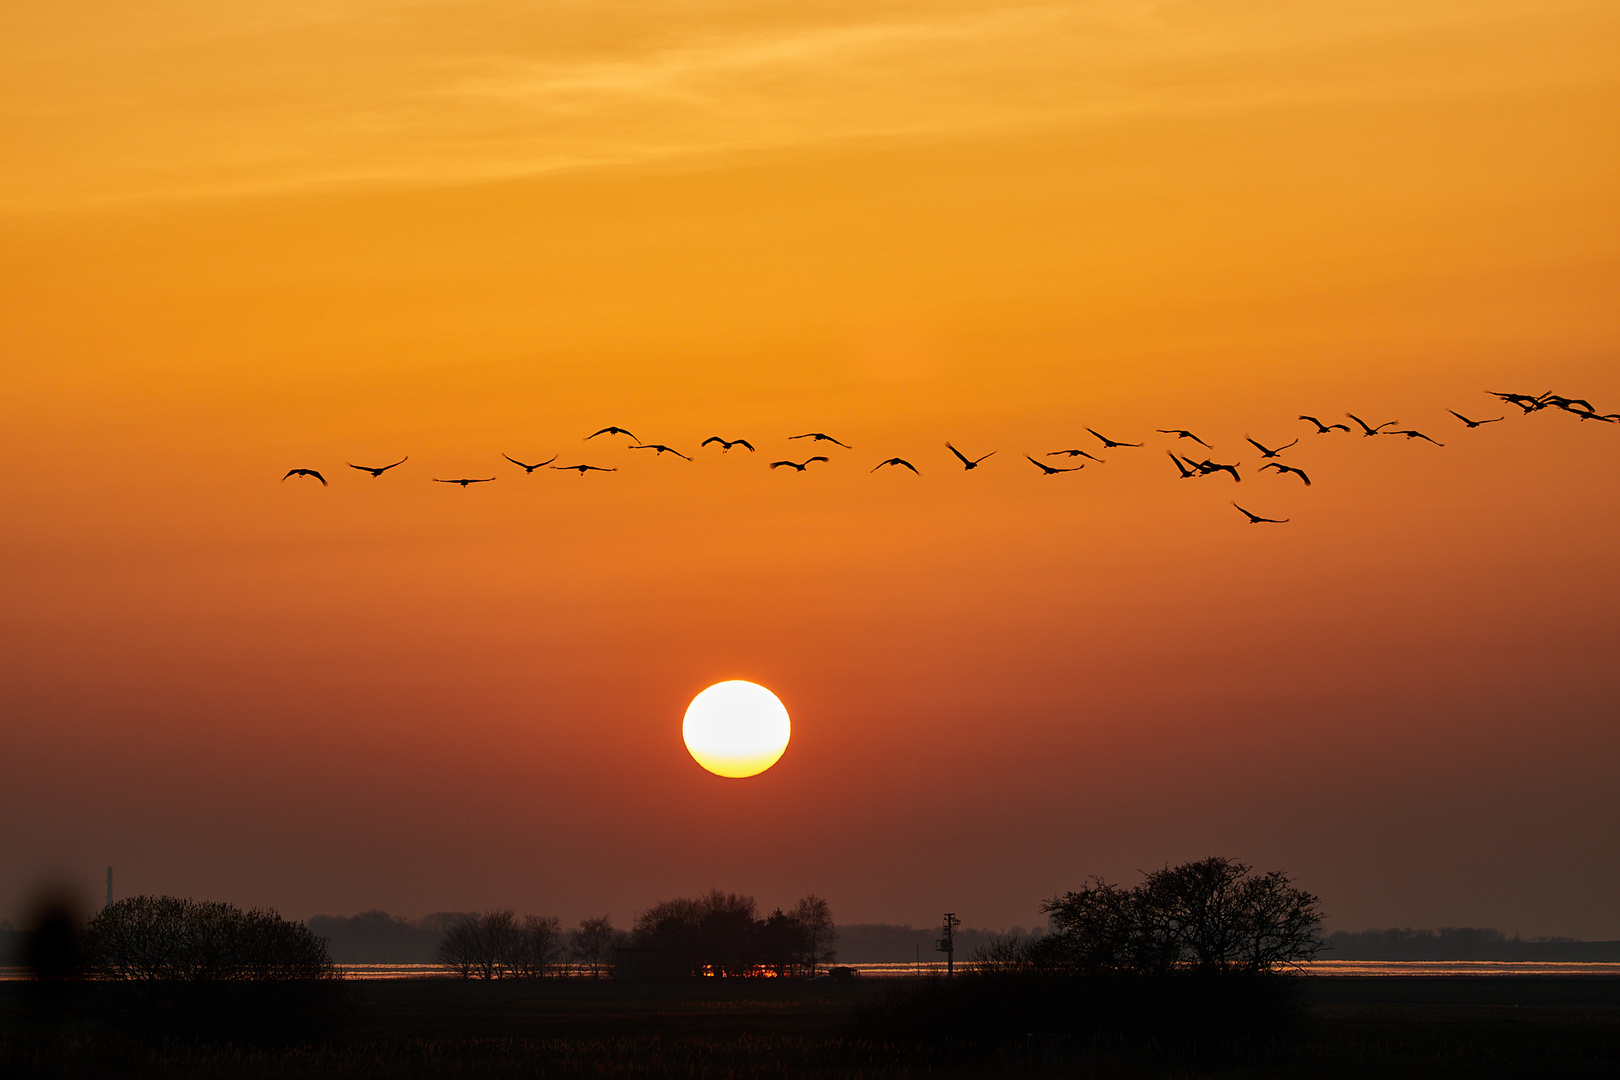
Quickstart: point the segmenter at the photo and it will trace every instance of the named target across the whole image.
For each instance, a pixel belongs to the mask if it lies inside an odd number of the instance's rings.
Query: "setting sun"
[[[789,716],[781,701],[768,689],[747,681],[734,680],[713,685],[695,697],[686,711],[683,726],[683,738],[692,757],[707,770],[721,776],[736,778],[748,777],[764,772],[778,761],[787,747],[791,731]]]

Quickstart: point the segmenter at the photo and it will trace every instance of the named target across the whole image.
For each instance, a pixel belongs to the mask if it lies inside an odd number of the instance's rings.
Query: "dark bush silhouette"
[[[827,902],[814,896],[803,899],[790,914],[778,909],[765,919],[757,918],[754,898],[713,890],[699,898],[666,900],[643,912],[636,920],[628,947],[619,951],[620,976],[663,980],[704,977],[789,977],[812,971],[814,963],[831,959],[835,930]]]
[[[1321,946],[1319,901],[1280,873],[1257,874],[1237,860],[1212,858],[1150,873],[1141,885],[1128,889],[1097,880],[1042,905],[1053,918],[1053,933],[1037,938],[1009,938],[977,951],[962,977],[892,994],[869,1011],[867,1023],[887,1037],[920,1041],[991,1044],[1038,1034],[1085,1038],[1124,1038],[1170,1049],[1261,1050],[1289,1033],[1300,1015],[1298,981],[1278,971],[1313,956]]]
[[[88,972],[103,984],[102,1002],[108,1015],[146,1032],[235,1039],[303,1039],[324,1031],[346,1013],[347,996],[323,941],[301,923],[286,921],[271,909],[241,910],[230,904],[169,897],[134,896],[108,906],[89,922],[87,937]]]
[[[1001,971],[1024,966],[1043,971],[1155,974],[1184,970],[1263,973],[1314,957],[1322,946],[1320,900],[1297,887],[1281,872],[1254,875],[1252,867],[1239,861],[1214,857],[1151,873],[1135,889],[1125,889],[1094,878],[1090,885],[1042,904],[1042,911],[1051,914],[1055,932],[1003,955],[983,958]]]

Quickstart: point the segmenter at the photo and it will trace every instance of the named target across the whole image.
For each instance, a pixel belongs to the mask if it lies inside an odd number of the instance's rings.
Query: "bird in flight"
[[[709,445],[711,443],[717,443],[721,445],[723,451],[729,451],[733,446],[740,445],[752,453],[755,449],[749,442],[743,439],[727,440],[721,438],[717,436],[706,438],[700,445],[700,447]]]
[[[1316,427],[1319,434],[1324,434],[1334,430],[1341,430],[1347,432],[1351,430],[1348,425],[1340,424],[1325,424],[1319,419],[1313,416],[1301,414],[1298,419],[1313,423]]]
[[[1105,463],[1104,459],[1097,458],[1085,451],[1080,449],[1066,449],[1049,452],[1046,456],[1056,456],[1063,455],[1071,457],[1079,456],[1084,457],[1099,463]]]
[[[693,460],[673,448],[660,444],[638,444],[629,448],[634,449],[652,449],[656,452],[655,456],[660,456],[664,453],[670,453],[689,461]]]
[[[1292,442],[1283,446],[1274,449],[1270,449],[1250,437],[1246,437],[1246,441],[1250,442],[1254,446],[1261,451],[1264,458],[1275,458],[1283,451],[1294,445],[1299,441],[1297,438]]]
[[[1437,446],[1443,446],[1443,444],[1439,443],[1423,433],[1413,430],[1392,430],[1382,433],[1389,435],[1403,435],[1409,440],[1416,438],[1422,439],[1428,441]]]
[[[1473,420],[1453,410],[1447,410],[1454,416],[1463,422],[1469,429],[1473,429],[1484,424],[1501,421],[1506,418],[1501,417],[1484,420]]]
[[[321,482],[323,486],[327,486],[328,482],[324,478],[321,473],[313,469],[300,468],[296,468],[291,470],[283,477],[283,481],[294,476],[308,476],[313,477]]]
[[[908,461],[902,458],[896,457],[881,462],[870,471],[874,472],[885,466],[900,466],[911,470],[915,474],[921,475],[915,467]]]
[[[1311,481],[1308,475],[1301,469],[1277,462],[1271,462],[1261,466],[1260,471],[1267,469],[1276,469],[1281,476],[1291,473],[1298,475],[1306,486],[1311,486]]]
[[[1216,463],[1208,459],[1202,462],[1192,463],[1201,475],[1207,475],[1217,472],[1224,471],[1230,473],[1235,482],[1241,482],[1241,478],[1237,471],[1237,467],[1241,462],[1229,465]]]
[[[606,468],[588,465],[581,465],[559,466],[552,465],[550,468],[567,471],[578,471],[582,477],[589,471],[616,471],[616,468]]]
[[[1549,404],[1570,412],[1578,414],[1595,414],[1595,408],[1586,399],[1572,399],[1549,392],[1541,397],[1543,404]]]
[[[1061,468],[1049,466],[1026,454],[1026,458],[1033,464],[1042,471],[1043,475],[1048,476],[1083,469],[1083,465],[1076,466],[1071,468]]]
[[[545,461],[533,464],[524,463],[503,453],[502,456],[507,460],[523,468],[527,474],[532,474],[532,472],[539,468],[550,464],[557,459],[556,455],[552,458]]]
[[[385,472],[405,462],[408,458],[408,456],[388,466],[378,467],[359,466],[349,462],[349,467],[362,471],[369,472],[374,478],[379,477]]]
[[[962,462],[965,470],[972,470],[989,457],[993,455],[997,451],[993,451],[977,459],[970,459],[957,450],[948,440],[945,444],[950,451]]]
[[[809,458],[804,463],[796,463],[791,461],[785,460],[778,461],[771,463],[770,468],[774,470],[775,468],[783,466],[791,467],[800,472],[805,471],[808,465],[813,462],[830,462],[830,459],[824,456],[814,456]]]
[[[474,479],[470,478],[448,479],[444,479],[434,478],[434,482],[438,482],[458,485],[464,488],[475,483],[491,482],[497,478],[492,477],[490,478]]]
[[[1384,427],[1391,427],[1399,421],[1394,421],[1386,422],[1375,427],[1369,425],[1354,414],[1346,413],[1347,417],[1355,421],[1363,430],[1365,436],[1371,436],[1379,434]]]
[[[1189,431],[1180,429],[1156,429],[1159,433],[1174,434],[1180,439],[1190,439],[1209,448],[1208,444]]]
[[[1272,519],[1259,516],[1241,507],[1235,501],[1231,504],[1238,509],[1249,518],[1249,524],[1270,523],[1286,523],[1291,519]]]
[[[1181,479],[1190,478],[1202,475],[1201,471],[1192,463],[1181,458],[1172,452],[1167,451],[1168,456],[1172,459],[1180,473]]]
[[[844,448],[849,449],[850,447],[837,439],[823,433],[814,432],[799,435],[789,436],[790,440],[797,439],[809,438],[817,442],[823,441],[827,441]]]
[[[1085,429],[1099,439],[1103,444],[1105,448],[1111,449],[1119,447],[1139,447],[1144,444],[1134,444],[1126,442],[1121,442],[1112,440],[1088,427]]]
[[[587,437],[583,441],[587,441],[603,434],[608,434],[612,435],[623,434],[627,436],[635,443],[640,443],[640,440],[632,433],[625,429],[614,426],[609,426],[598,431]]]
[[[1508,392],[1487,391],[1486,393],[1496,397],[1504,402],[1513,404],[1521,408],[1524,414],[1547,407],[1547,403],[1539,397]]]

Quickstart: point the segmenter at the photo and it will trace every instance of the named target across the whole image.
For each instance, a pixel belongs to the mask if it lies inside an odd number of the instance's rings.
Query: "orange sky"
[[[740,2],[124,4],[84,1],[0,12],[0,431],[4,447],[0,916],[16,919],[38,881],[118,870],[119,891],[187,894],[308,914],[511,907],[575,920],[720,885],[776,906],[817,891],[841,920],[1029,924],[1052,891],[1217,853],[1288,871],[1323,898],[1333,927],[1487,925],[1525,933],[1620,938],[1616,426],[1500,408],[1482,390],[1557,391],[1620,412],[1619,9],[1601,2],[1206,3]],[[794,715],[794,743],[765,777],[729,782],[701,772],[680,745],[681,714],[698,689],[728,677],[767,684]],[[1245,477],[1177,481],[1156,427],[1193,429]],[[1022,455],[1096,443],[1085,427],[1145,445],[1068,476],[1041,477]],[[1310,433],[1298,413],[1412,424],[1445,444]],[[852,444],[821,471],[766,470],[811,429]],[[580,439],[610,423],[692,454],[693,463]],[[521,473],[502,454],[618,466],[615,474]],[[1316,482],[1262,473],[1246,435],[1277,445]],[[696,451],[709,434],[754,440],[761,453]],[[943,441],[992,459],[964,474]],[[300,465],[324,470],[332,486],[279,478]],[[411,459],[379,480],[344,466]],[[1509,420],[1468,432],[1446,410]],[[1231,499],[1288,525],[1248,527]],[[922,474],[869,468],[898,453]],[[466,491],[428,478],[493,475]]]

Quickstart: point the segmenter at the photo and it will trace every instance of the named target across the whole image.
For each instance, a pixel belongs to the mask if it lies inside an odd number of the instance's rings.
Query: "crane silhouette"
[[[1182,479],[1197,477],[1203,474],[1190,460],[1182,459],[1172,452],[1166,452],[1176,466]]]
[[[1112,440],[1089,427],[1085,429],[1099,439],[1103,444],[1105,448],[1111,449],[1121,447],[1139,447],[1144,444],[1138,443],[1131,443]]]
[[[1079,471],[1084,468],[1084,465],[1066,468],[1053,467],[1040,462],[1031,456],[1026,455],[1027,460],[1041,470],[1043,475],[1048,476],[1074,471]]]
[[[352,463],[348,463],[350,468],[370,473],[374,478],[379,477],[385,472],[403,463],[408,460],[408,456],[399,461],[387,466],[379,467],[372,467],[355,465]]]
[[[545,461],[533,464],[524,463],[508,455],[503,452],[502,456],[514,464],[518,465],[524,469],[526,474],[530,474],[537,469],[550,464],[558,458],[556,454],[552,458]]]
[[[1210,447],[1204,441],[1189,431],[1181,429],[1156,429],[1159,433],[1174,434],[1180,439],[1189,439],[1205,446],[1208,450]]]
[[[314,469],[300,468],[296,468],[291,470],[283,477],[283,481],[294,476],[307,476],[312,477],[320,481],[323,486],[328,486],[328,483],[321,473]]]
[[[1578,414],[1596,414],[1594,407],[1586,399],[1574,399],[1548,392],[1542,396],[1541,400],[1546,404],[1550,404],[1566,411]]]
[[[1301,469],[1278,462],[1271,462],[1261,466],[1260,471],[1267,469],[1274,469],[1278,471],[1279,476],[1291,473],[1298,475],[1306,486],[1311,486],[1311,481],[1308,475]]]
[[[1340,424],[1325,424],[1319,419],[1313,416],[1301,414],[1298,419],[1310,422],[1315,425],[1318,434],[1325,434],[1333,430],[1341,430],[1348,433],[1351,430],[1348,425]]]
[[[1381,433],[1387,435],[1403,435],[1409,440],[1416,438],[1428,441],[1437,446],[1445,445],[1420,432],[1413,430],[1392,430]]]
[[[817,462],[830,462],[829,458],[817,455],[809,458],[802,463],[798,463],[786,460],[777,461],[770,464],[771,469],[775,469],[782,466],[788,466],[802,473],[810,463]]]
[[[1295,445],[1299,440],[1297,438],[1293,441],[1283,446],[1273,449],[1268,448],[1257,441],[1249,437],[1245,437],[1247,441],[1261,451],[1264,458],[1275,458],[1279,456],[1281,452]]]
[[[809,438],[816,442],[827,441],[839,446],[847,449],[852,448],[829,435],[818,432],[812,432],[788,437],[791,440]]]
[[[642,442],[634,434],[625,429],[615,426],[610,426],[599,430],[588,436],[583,441],[587,441],[603,434],[615,435],[620,434],[626,435],[635,443]]]
[[[971,471],[990,456],[997,452],[993,451],[976,459],[970,459],[959,451],[948,440],[945,444],[950,451],[962,462],[965,470]]]
[[[1071,457],[1080,456],[1099,463],[1105,463],[1105,460],[1096,457],[1081,449],[1065,449],[1049,452],[1045,456],[1067,456]]]
[[[1232,464],[1220,464],[1209,460],[1192,463],[1201,475],[1209,475],[1216,472],[1228,472],[1236,482],[1241,482],[1241,478],[1237,471],[1240,462]]]
[[[1399,422],[1395,421],[1386,422],[1375,427],[1369,425],[1360,418],[1347,412],[1346,416],[1356,422],[1363,430],[1365,436],[1373,436],[1379,434],[1383,428],[1393,426]]]
[[[638,444],[629,448],[634,449],[651,449],[655,450],[655,456],[660,456],[665,453],[671,453],[687,461],[691,461],[692,459],[672,448],[662,444]]]
[[[1499,422],[1505,419],[1505,417],[1501,417],[1482,420],[1473,420],[1453,410],[1446,410],[1465,424],[1469,429],[1473,429],[1488,423]]]
[[[1270,523],[1286,523],[1291,519],[1271,519],[1257,515],[1241,507],[1233,501],[1232,505],[1238,509],[1249,518],[1249,524]]]
[[[448,479],[444,479],[434,478],[434,482],[437,482],[458,485],[465,488],[472,484],[478,483],[491,482],[497,478],[492,477],[477,479],[470,478]]]
[[[552,465],[551,468],[566,471],[577,471],[582,478],[589,471],[617,471],[616,468],[607,468],[581,464],[582,465],[558,466]]]
[[[1522,412],[1527,413],[1540,410],[1547,407],[1547,403],[1538,396],[1527,395],[1509,392],[1496,392],[1487,390],[1486,393],[1496,397],[1504,402],[1513,404],[1521,408]]]
[[[903,458],[895,457],[881,462],[873,468],[870,472],[875,472],[880,468],[887,466],[900,466],[909,469],[915,474],[921,475],[913,464]]]
[[[723,451],[728,452],[733,446],[740,445],[751,452],[755,452],[755,447],[745,439],[725,440],[715,435],[706,439],[700,444],[700,448],[713,443],[719,443]]]

